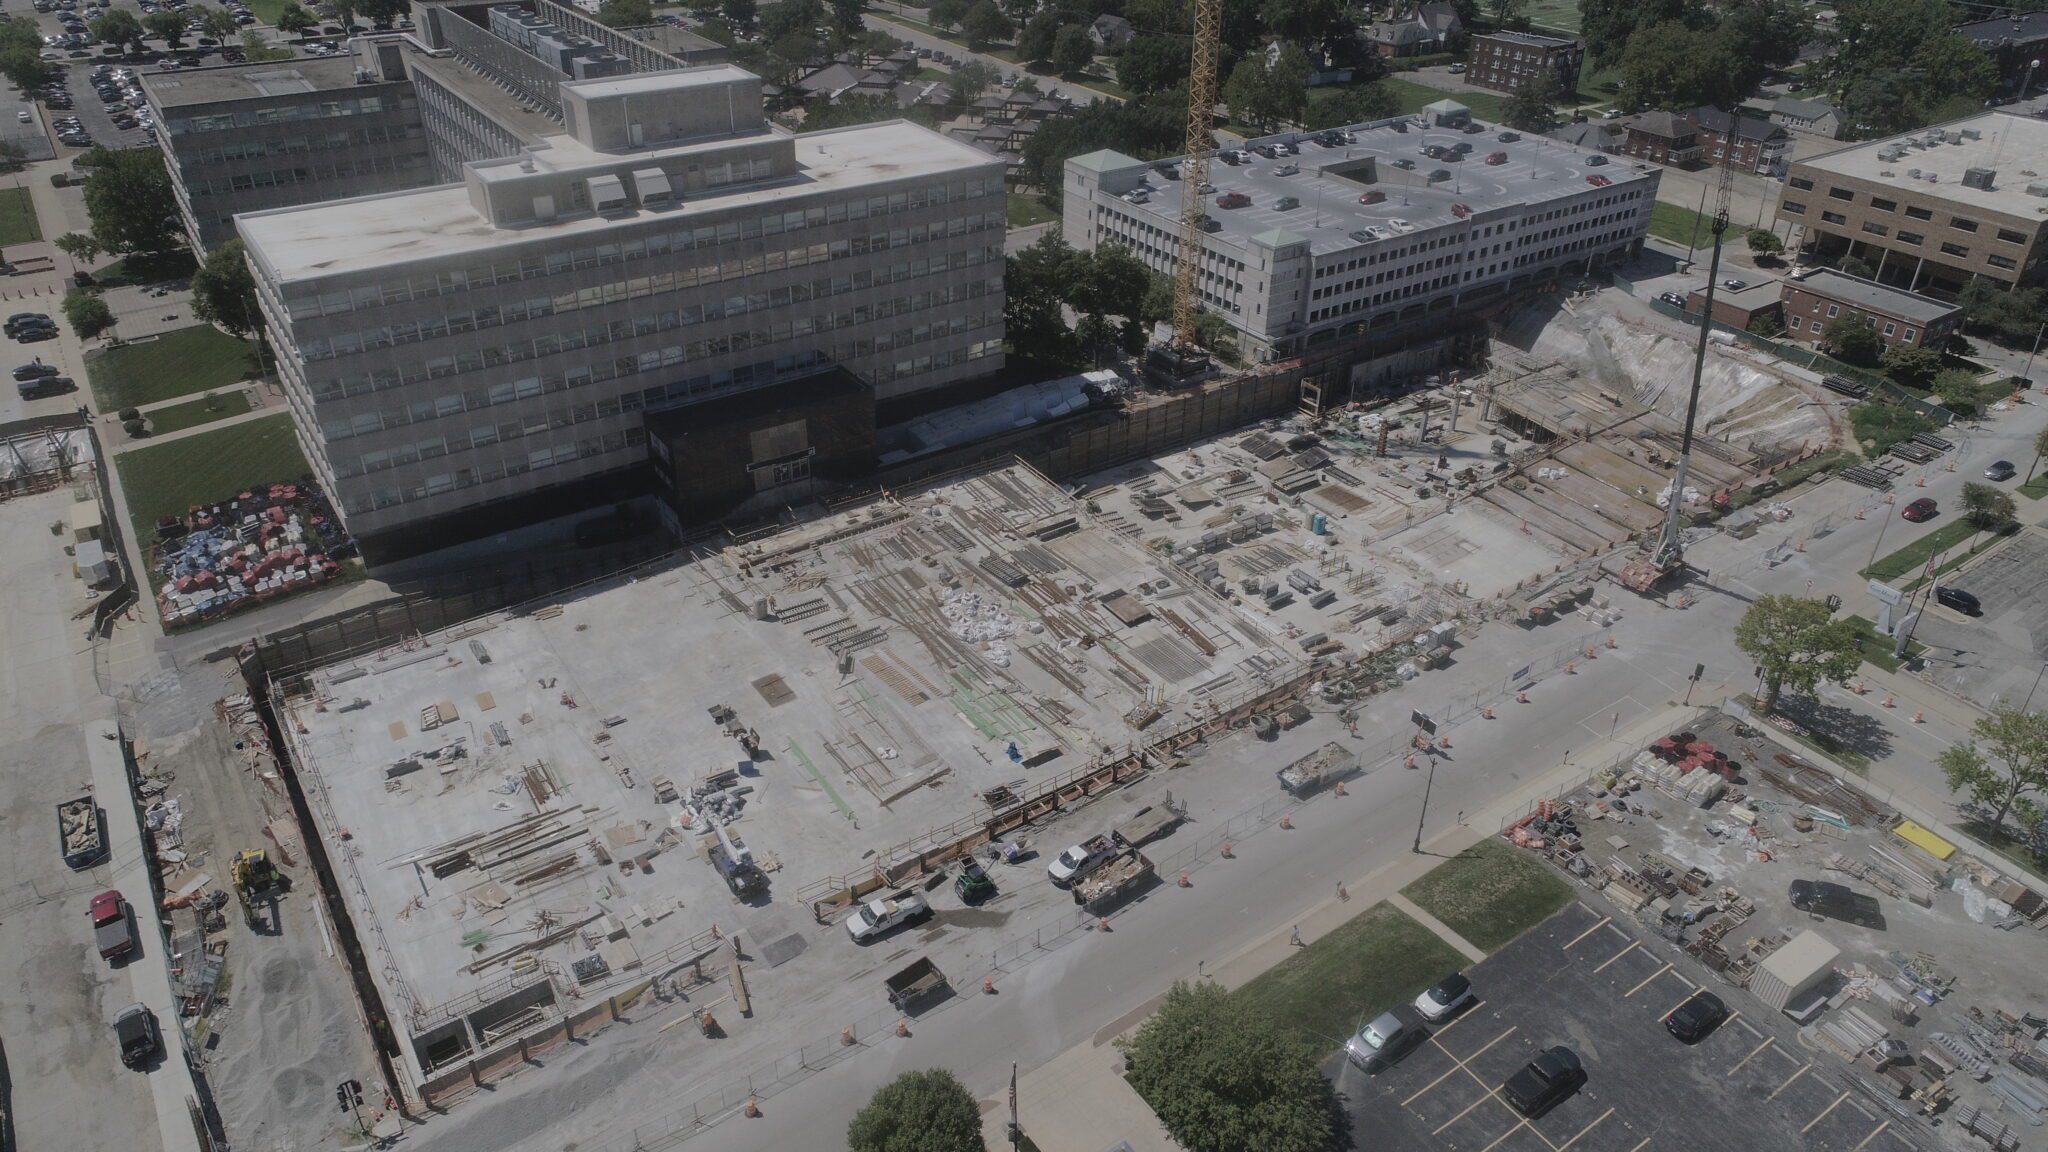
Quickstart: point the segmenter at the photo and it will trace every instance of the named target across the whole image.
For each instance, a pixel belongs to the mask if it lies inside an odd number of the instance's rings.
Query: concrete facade
[[[1547,71],[1553,76],[1558,94],[1574,93],[1584,53],[1583,45],[1576,40],[1517,32],[1500,32],[1472,38],[1467,60],[1466,80],[1476,86],[1510,93],[1539,80]]]
[[[838,365],[858,375],[885,401],[994,371],[1002,365],[1003,186],[1000,161],[904,122],[793,137],[769,128],[760,114],[759,79],[730,65],[562,86],[570,132],[548,137],[519,157],[469,164],[463,184],[241,217],[271,342],[303,448],[369,557],[399,555],[425,535],[444,542],[484,508],[533,499],[571,484],[640,470],[647,452],[641,413],[795,381]]]
[[[187,71],[141,73],[141,84],[161,131],[158,138],[191,245],[203,253],[234,238],[234,215],[425,185],[435,181],[413,85],[403,79],[360,83],[354,56]]]
[[[1959,308],[1938,300],[1884,286],[1873,281],[1828,269],[1820,269],[1783,282],[1781,298],[1787,337],[1809,343],[1819,343],[1828,323],[1844,314],[1863,316],[1886,349],[1896,346],[1942,348],[1949,337],[1960,330],[1962,318]]]
[[[1203,307],[1224,317],[1240,335],[1242,352],[1255,359],[1280,359],[1346,336],[1499,302],[1507,295],[1635,250],[1645,235],[1660,173],[1650,166],[1611,164],[1604,155],[1590,158],[1542,137],[1450,127],[1422,129],[1403,118],[1351,128],[1348,144],[1326,148],[1304,132],[1248,142],[1294,142],[1300,154],[1209,167],[1216,192],[1203,194],[1204,210],[1217,227],[1205,235],[1200,291]],[[1120,242],[1153,270],[1171,276],[1177,266],[1182,183],[1165,175],[1178,161],[1145,162],[1108,150],[1073,158],[1066,166],[1063,230],[1067,242],[1081,248]],[[1427,158],[1425,148],[1443,154],[1461,144],[1473,149],[1462,162]],[[1240,207],[1220,207],[1218,197],[1247,196]]]
[[[1847,251],[1871,264],[1880,283],[1913,291],[1955,292],[1974,277],[2009,286],[2035,284],[2043,280],[2043,238],[2048,222],[2039,211],[2048,183],[2029,173],[2048,171],[2048,122],[1999,112],[1988,112],[1905,135],[1855,145],[1792,163],[1777,211],[1803,229],[1800,243]]]

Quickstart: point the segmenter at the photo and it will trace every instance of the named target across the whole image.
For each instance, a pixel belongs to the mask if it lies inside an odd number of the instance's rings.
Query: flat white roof
[[[911,123],[895,121],[800,136],[793,141],[800,175],[785,181],[686,197],[674,207],[609,216],[588,215],[499,228],[476,211],[466,185],[452,185],[240,215],[236,221],[249,248],[281,284],[417,261],[435,260],[509,245],[638,226],[652,216],[679,219],[726,210],[740,204],[759,205],[907,178],[1000,166],[1000,159]],[[614,157],[642,162],[661,153]]]
[[[725,85],[743,81],[760,79],[754,74],[731,64],[717,64],[696,68],[648,73],[637,73],[611,78],[561,83],[560,88],[595,99]]]
[[[2027,193],[2027,187],[2039,178],[2027,174],[2048,171],[2048,122],[1998,111],[1990,112],[1877,141],[1866,142],[1794,163],[1819,173],[1845,176],[2012,215],[2038,219],[2046,202]],[[1991,190],[1966,187],[1961,182],[1966,169],[1985,168],[1995,173]],[[1905,153],[1893,160],[1880,159],[1880,153],[1903,145]],[[1974,132],[1978,138],[1947,142],[1947,135]],[[1916,169],[1922,174],[1916,179],[1908,175]],[[1941,143],[1925,143],[1940,137]]]

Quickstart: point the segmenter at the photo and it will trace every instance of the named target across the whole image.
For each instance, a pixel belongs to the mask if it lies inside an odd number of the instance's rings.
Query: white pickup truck
[[[851,939],[858,943],[864,943],[881,936],[902,925],[924,918],[932,912],[923,896],[914,892],[902,892],[889,897],[872,900],[858,908],[846,923]]]

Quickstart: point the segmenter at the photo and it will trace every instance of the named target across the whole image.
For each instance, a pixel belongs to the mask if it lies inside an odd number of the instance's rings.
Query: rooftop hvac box
[[[1963,173],[1962,182],[1964,186],[1987,191],[1992,189],[1995,177],[1995,171],[1991,169],[1978,167],[1970,167]]]
[[[1771,1008],[1782,1010],[1819,985],[1830,975],[1839,956],[1839,949],[1811,930],[1803,932],[1760,963],[1749,981],[1749,990]]]

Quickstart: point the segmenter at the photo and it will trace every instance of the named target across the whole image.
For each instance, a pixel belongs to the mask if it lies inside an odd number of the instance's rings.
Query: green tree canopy
[[[56,237],[53,244],[79,264],[90,265],[105,251],[96,239],[87,233],[69,232]]]
[[[1711,20],[1700,0],[1580,0],[1581,33],[1586,45],[1588,64],[1594,68],[1601,68],[1619,61],[1626,46],[1637,30],[1674,20],[1698,26]]]
[[[756,0],[722,0],[720,8],[721,14],[733,25],[740,28],[750,28],[758,17],[758,8]]]
[[[1356,33],[1341,0],[1262,0],[1257,9],[1259,17],[1270,36],[1299,45],[1319,45],[1332,40],[1341,40]]]
[[[1780,255],[1784,250],[1784,245],[1781,239],[1771,230],[1764,228],[1757,228],[1749,231],[1744,238],[1749,251],[1758,257],[1770,257]]]
[[[210,253],[191,278],[194,313],[200,318],[237,336],[247,336],[260,330],[261,318],[255,283],[246,258],[243,242],[236,238]]]
[[[187,11],[188,21],[195,16],[200,22],[203,34],[218,41],[225,42],[238,34],[239,26],[233,16],[223,8],[211,5],[195,5]]]
[[[1025,20],[1017,36],[1015,47],[1018,58],[1026,62],[1047,60],[1052,57],[1060,27],[1060,15],[1055,8],[1048,6],[1041,8]]]
[[[88,339],[97,336],[115,323],[110,307],[96,294],[73,288],[66,294],[62,306],[66,319],[81,339]]]
[[[1947,0],[1842,0],[1836,6],[1835,51],[1817,71],[1827,91],[1834,95],[1852,139],[1888,135],[1980,109],[1997,82],[1996,66],[1981,48],[1954,31],[1956,21]]]
[[[1620,58],[1622,103],[1679,112],[1703,105],[1726,108],[1735,106],[1747,91],[1739,88],[1744,70],[1727,39],[1715,28],[1698,28],[1684,21],[1672,20],[1640,29],[1631,36]]]
[[[110,9],[88,23],[88,29],[97,42],[114,46],[140,49],[145,36],[143,25],[136,15],[124,9]]]
[[[961,17],[960,28],[969,50],[979,52],[1003,40],[1012,34],[1015,25],[992,0],[979,0]]]
[[[1376,121],[1393,117],[1399,113],[1399,99],[1384,83],[1376,82],[1347,86],[1331,98],[1312,104],[1304,120],[1304,128],[1322,129]]]
[[[2044,293],[2038,288],[2009,289],[1988,279],[1978,278],[1967,283],[1958,294],[1956,302],[1963,312],[1966,329],[1973,334],[1983,335],[2011,347],[2029,349],[2048,321],[2048,308],[2044,308]]]
[[[2016,505],[2012,494],[1989,484],[1972,481],[1964,484],[1961,496],[1966,520],[1981,531],[2004,532],[2017,524]]]
[[[295,2],[289,2],[284,5],[276,19],[275,26],[289,35],[298,36],[316,27],[318,22],[304,7]]]
[[[1834,621],[1825,601],[1783,595],[1762,595],[1751,604],[1735,629],[1736,646],[1762,668],[1763,691],[1758,709],[1769,714],[1783,688],[1790,687],[1810,695],[1821,680],[1842,680],[1861,666],[1857,627],[1849,621]]]
[[[1005,330],[1012,345],[1030,358],[1051,363],[1061,363],[1072,342],[1062,312],[1066,284],[1065,267],[1077,254],[1056,231],[1047,231],[1039,240],[1005,261]]]
[[[1552,71],[1546,68],[1539,76],[1518,86],[1508,98],[1503,107],[1503,121],[1511,127],[1523,132],[1540,133],[1548,130],[1556,120],[1551,100],[1557,86]]]
[[[187,21],[183,15],[175,11],[161,10],[145,14],[141,21],[150,35],[164,39],[169,47],[175,49],[183,45]]]
[[[1064,185],[1064,163],[1068,158],[1098,149],[1113,149],[1144,160],[1177,153],[1184,147],[1186,128],[1186,94],[1184,88],[1175,88],[1133,101],[1099,101],[1075,109],[1070,115],[1048,119],[1026,144],[1022,154],[1023,181],[1042,190],[1049,204],[1057,209]]]
[[[2048,714],[1999,707],[1973,725],[1972,740],[1951,746],[1938,759],[1950,790],[1967,794],[1971,802],[1981,808],[1984,820],[1997,832],[2004,832],[2008,816],[2018,813],[2024,826],[2040,820],[2038,796],[2048,795]]]
[[[1087,27],[1077,24],[1070,24],[1059,29],[1050,59],[1055,70],[1063,75],[1075,75],[1085,72],[1094,60],[1094,44]]]
[[[970,59],[952,69],[949,79],[952,102],[964,106],[970,104],[984,94],[999,81],[999,71],[992,65],[980,60]]]
[[[1307,83],[1310,67],[1306,54],[1293,44],[1286,44],[1269,64],[1266,54],[1254,54],[1239,61],[1224,88],[1224,100],[1229,106],[1232,119],[1263,135],[1277,130],[1283,123],[1300,120],[1307,107]]]
[[[653,11],[648,0],[604,0],[596,14],[597,20],[606,26],[616,28],[641,27],[654,23]]]
[[[1141,96],[1150,94],[1185,84],[1190,71],[1190,51],[1186,42],[1172,37],[1140,34],[1127,44],[1117,59],[1117,80],[1120,86]]]
[[[43,84],[55,70],[39,57],[43,48],[40,29],[33,18],[0,17],[0,76],[26,94]]]
[[[1822,342],[1828,352],[1842,362],[1861,367],[1876,367],[1880,364],[1881,344],[1867,318],[1860,313],[1850,312],[1828,322],[1822,333]]]
[[[94,238],[105,251],[118,254],[159,253],[177,246],[182,235],[177,206],[161,152],[155,149],[94,150],[92,172],[85,183],[84,196]]]
[[[1902,343],[1883,352],[1880,363],[1885,373],[1898,383],[1909,388],[1925,390],[1929,388],[1935,378],[1943,369],[1944,357],[1937,349],[1911,346]]]
[[[275,46],[268,43],[259,32],[253,29],[242,31],[240,38],[240,44],[244,54],[244,61],[248,63],[274,62],[295,58],[297,54],[292,48]]]
[[[831,0],[830,4],[833,19],[842,35],[851,37],[865,29],[866,0]]]
[[[1158,1009],[1131,1037],[1117,1042],[1129,1060],[1128,1083],[1146,1100],[1175,1142],[1190,1152],[1324,1152],[1334,1136],[1332,1085],[1318,1072],[1314,1055],[1279,1030],[1271,1021],[1213,983],[1174,983]]]
[[[850,1152],[986,1152],[978,1101],[948,1070],[934,1069],[906,1072],[878,1090],[848,1126],[847,1141]]]

